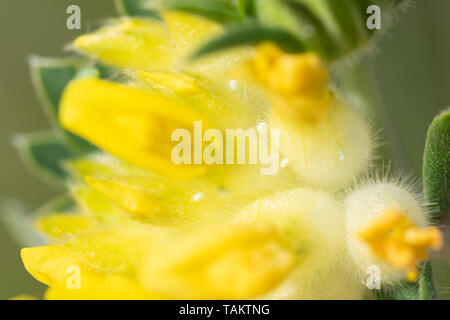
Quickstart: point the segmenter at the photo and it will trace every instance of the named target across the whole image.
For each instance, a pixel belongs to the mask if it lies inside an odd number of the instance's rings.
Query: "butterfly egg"
[[[323,285],[323,292],[330,284],[325,280],[336,281],[330,279],[335,276],[339,277],[341,275],[331,272],[331,268],[339,261],[344,249],[345,238],[344,227],[344,216],[342,206],[333,196],[321,191],[306,189],[294,189],[273,194],[267,197],[260,199],[249,204],[236,214],[235,219],[238,223],[259,224],[277,229],[289,239],[293,248],[297,252],[298,264],[296,268],[284,283],[280,287],[265,298],[272,298],[278,296],[282,296],[286,298],[311,298],[316,296],[319,284]]]
[[[303,99],[290,102],[286,100],[275,100],[272,111],[271,118],[272,127],[280,131],[280,149],[283,154],[290,159],[290,165],[303,183],[309,186],[331,189],[340,189],[349,184],[369,166],[373,156],[375,141],[368,123],[353,110],[344,104],[331,98],[328,102],[316,100]],[[308,118],[300,118],[295,111],[300,109],[307,110]],[[296,104],[295,109],[292,104]],[[300,112],[304,116],[305,112]]]
[[[400,280],[406,276],[411,281],[415,281],[418,275],[417,264],[427,258],[427,248],[439,249],[442,243],[442,235],[437,228],[428,226],[426,213],[415,195],[405,188],[394,183],[379,182],[369,184],[349,194],[344,203],[348,251],[361,275],[366,274],[375,266],[379,272],[381,282],[388,283]]]

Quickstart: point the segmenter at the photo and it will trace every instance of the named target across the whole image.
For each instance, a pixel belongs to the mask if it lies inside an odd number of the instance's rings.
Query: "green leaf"
[[[425,197],[432,210],[434,222],[438,223],[443,220],[450,210],[450,110],[446,110],[435,118],[430,126],[428,131],[425,145],[423,175]]]
[[[115,0],[115,3],[118,13],[123,16],[143,17],[148,18],[157,19],[161,19],[160,15],[152,3],[152,1],[146,0]]]
[[[300,39],[291,33],[283,29],[266,26],[258,24],[242,24],[228,28],[223,34],[209,41],[197,51],[196,51],[192,57],[194,59],[214,52],[239,46],[252,45],[267,41],[271,41],[287,52],[301,52],[305,51],[305,45]]]
[[[31,76],[34,87],[41,101],[45,111],[54,127],[61,131],[65,140],[74,151],[82,154],[95,150],[92,145],[79,137],[69,132],[64,130],[59,126],[58,117],[59,104],[61,97],[63,91],[67,85],[76,75],[79,68],[86,64],[86,60],[75,58],[64,58],[60,59],[54,58],[47,58],[32,56],[29,61],[31,70]]]
[[[30,170],[51,183],[58,185],[64,185],[68,174],[62,166],[64,161],[74,158],[74,154],[54,132],[40,132],[36,133],[14,136],[13,144],[17,148],[22,159],[25,164]]]
[[[236,8],[227,1],[219,0],[165,0],[161,2],[161,6],[167,9],[183,11],[188,13],[200,15],[219,22],[224,23],[232,21],[241,20],[241,16]]]
[[[48,240],[41,234],[37,231],[27,209],[19,202],[13,199],[2,200],[1,207],[1,213],[0,218],[14,240],[22,247],[40,246],[49,244]]]

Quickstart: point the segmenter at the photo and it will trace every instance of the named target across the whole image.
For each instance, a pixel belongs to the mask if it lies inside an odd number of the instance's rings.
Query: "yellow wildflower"
[[[163,21],[128,18],[116,20],[96,32],[79,37],[74,43],[75,49],[94,58],[119,67],[135,69],[172,71],[181,69],[194,70],[204,73],[218,72],[227,68],[234,63],[243,59],[248,56],[247,50],[236,50],[231,53],[224,54],[220,53],[198,63],[188,65],[185,61],[194,50],[205,41],[217,34],[223,29],[220,25],[210,20],[193,15],[180,12],[162,11]]]
[[[438,251],[443,245],[442,234],[437,227],[430,227],[423,229],[416,226],[404,213],[397,209],[393,208],[384,212],[381,216],[360,231],[358,235],[361,240],[367,243],[373,253],[386,261],[395,268],[401,270],[405,270],[408,272],[407,276],[410,281],[415,281],[418,276],[417,263],[428,258],[427,249],[432,248]]]
[[[108,230],[77,236],[63,244],[23,249],[21,255],[26,269],[37,279],[50,287],[45,297],[51,299],[139,299],[172,298],[248,298],[264,292],[278,283],[294,266],[295,260],[288,246],[276,233],[252,227],[236,226],[208,226],[200,230],[192,232],[158,229],[137,224],[128,224],[116,230]]]
[[[193,132],[194,121],[202,121],[207,128],[209,122],[187,106],[173,99],[168,99],[153,93],[127,86],[92,78],[88,78],[72,82],[65,91],[60,105],[60,122],[66,128],[110,152],[131,162],[176,178],[188,178],[204,172],[205,168],[201,166],[176,165],[170,160],[172,147],[176,145],[171,138],[172,132],[179,128],[185,128]]]
[[[403,277],[403,271],[407,271],[409,280],[415,280],[417,273],[416,266],[418,262],[427,259],[427,248],[439,249],[442,242],[440,231],[434,227],[427,227],[428,223],[424,211],[412,193],[404,188],[391,183],[380,183],[371,184],[357,190],[350,194],[345,202],[347,237],[347,241],[350,253],[357,266],[361,272],[366,272],[369,266],[374,265],[380,268],[384,281],[394,281]]]
[[[150,254],[140,276],[143,285],[153,291],[165,294],[174,298],[203,299],[242,299],[262,294],[280,282],[295,264],[295,258],[285,241],[276,233],[257,228],[241,226],[214,226],[208,225],[179,241],[162,242],[157,251]]]
[[[369,126],[361,117],[328,89],[329,71],[315,53],[287,54],[272,44],[215,54],[191,64],[187,59],[201,43],[223,30],[217,23],[188,14],[164,11],[160,20],[122,18],[111,22],[96,32],[79,37],[73,44],[77,51],[116,68],[129,78],[126,84],[90,77],[74,79],[64,88],[58,111],[59,121],[63,128],[98,146],[101,150],[66,161],[61,166],[69,172],[68,182],[76,207],[68,213],[58,210],[35,218],[36,228],[48,238],[50,245],[23,249],[20,255],[28,272],[49,287],[45,299],[241,299],[260,298],[335,299],[342,298],[355,299],[363,297],[359,273],[351,277],[347,271],[354,265],[363,273],[368,266],[384,259],[396,269],[414,271],[418,261],[426,258],[426,247],[439,247],[440,235],[436,229],[423,229],[427,224],[425,213],[410,192],[395,185],[377,183],[350,193],[344,201],[341,191],[369,167],[372,157],[374,140]],[[262,164],[173,164],[172,153],[177,142],[171,141],[175,129],[184,129],[195,137],[195,122],[201,122],[203,129],[216,128],[221,134],[229,129],[279,130],[282,157],[276,156],[277,174],[270,176],[261,175]],[[407,215],[372,220],[393,206]],[[202,144],[199,149],[190,145],[191,157],[202,156],[204,149]],[[221,149],[226,143],[209,140]],[[383,270],[390,276],[392,272],[388,264]],[[363,241],[355,236],[361,229]],[[397,229],[394,235],[387,231],[392,227]],[[374,252],[368,252],[364,240]]]

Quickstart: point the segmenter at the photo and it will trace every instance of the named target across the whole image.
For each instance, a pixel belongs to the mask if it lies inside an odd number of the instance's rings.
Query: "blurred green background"
[[[63,48],[79,34],[96,29],[104,19],[114,15],[113,0],[3,0],[0,4],[0,36],[1,41],[0,60],[0,155],[0,198],[9,197],[19,199],[29,206],[35,208],[60,192],[48,186],[36,178],[23,167],[11,143],[11,137],[16,133],[22,133],[45,129],[49,126],[31,86],[27,61],[29,55],[56,56],[67,55]],[[436,112],[450,106],[450,16],[450,0],[416,0],[413,4],[377,43],[373,53],[361,62],[373,64],[385,108],[389,112],[393,127],[399,134],[402,149],[408,160],[403,166],[406,173],[412,173],[417,179],[421,177],[422,153],[427,128]],[[29,276],[24,269],[19,256],[19,248],[2,224],[0,230],[0,299],[6,299],[22,293],[40,295],[44,288]],[[450,270],[442,261],[434,260],[436,278],[442,298],[450,298]],[[66,8],[71,4],[78,4],[82,11],[82,31],[67,30],[66,25]]]

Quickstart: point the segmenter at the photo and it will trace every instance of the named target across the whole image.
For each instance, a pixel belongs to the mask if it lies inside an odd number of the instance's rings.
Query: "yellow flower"
[[[124,68],[164,71],[170,71],[182,69],[193,70],[204,73],[218,72],[227,68],[235,62],[240,61],[249,55],[247,50],[235,50],[226,54],[216,54],[207,59],[195,64],[187,64],[185,60],[205,41],[217,34],[223,29],[220,25],[207,19],[192,15],[179,12],[163,11],[162,15],[163,21],[128,18],[113,21],[108,25],[94,33],[81,36],[74,43],[74,48],[83,53],[112,65]]]
[[[194,121],[202,121],[204,126],[208,128],[208,121],[182,102],[129,86],[91,78],[87,78],[72,82],[64,92],[60,107],[60,122],[64,127],[117,156],[148,169],[180,179],[187,178],[203,173],[206,169],[201,166],[175,165],[171,160],[171,151],[175,144],[170,137],[175,129],[184,128],[193,132]]]
[[[366,272],[371,265],[379,266],[384,282],[390,282],[402,279],[406,270],[408,279],[416,281],[417,273],[417,262],[427,259],[427,248],[439,249],[442,243],[442,234],[436,227],[428,227],[427,217],[414,194],[403,187],[392,183],[377,182],[360,188],[352,192],[347,198],[345,202],[347,237],[347,242],[351,256],[361,272]]]
[[[341,191],[368,169],[372,158],[374,140],[367,122],[328,89],[329,72],[316,53],[288,54],[271,44],[219,53],[190,64],[188,57],[197,47],[222,29],[217,23],[191,15],[167,11],[162,13],[163,21],[126,18],[115,20],[99,30],[74,40],[74,49],[114,68],[127,75],[127,84],[89,77],[75,79],[64,89],[59,108],[59,119],[63,128],[98,146],[101,150],[64,162],[63,167],[71,173],[68,182],[70,193],[77,206],[68,212],[50,212],[35,219],[36,228],[48,238],[50,245],[23,249],[20,255],[28,272],[49,287],[45,299],[249,299],[253,298],[358,299],[363,296],[360,273],[346,272],[354,266],[361,272],[380,257],[399,268],[413,271],[417,261],[426,258],[425,247],[438,244],[437,231],[423,231],[414,226],[426,227],[426,216],[410,193],[394,186],[378,185],[351,192],[345,201]],[[174,164],[172,133],[177,129],[185,129],[194,137],[196,121],[201,121],[203,129],[215,128],[223,134],[228,129],[279,129],[281,154],[278,173],[271,176],[261,175],[262,163],[240,165]],[[393,239],[377,221],[362,236],[369,243],[377,254],[368,254],[363,242],[355,236],[356,232],[394,203],[416,224],[403,224]],[[190,151],[193,159],[205,150],[192,147]]]
[[[261,294],[278,284],[295,265],[295,258],[286,242],[276,233],[253,227],[220,225],[216,226],[208,225],[188,236],[178,240],[161,243],[157,251],[149,255],[143,269],[140,279],[145,287],[156,292],[163,293],[175,298],[194,299],[244,299]]]
[[[438,251],[443,245],[442,234],[438,228],[434,227],[430,227],[423,229],[416,226],[404,213],[397,209],[393,208],[384,212],[381,216],[370,224],[365,228],[361,229],[358,235],[360,239],[368,244],[372,252],[387,262],[395,268],[401,270],[405,270],[408,272],[407,276],[410,281],[415,281],[418,276],[417,263],[428,258],[427,249],[432,248]]]
[[[329,76],[327,68],[318,55],[313,53],[295,54],[284,53],[279,48],[272,44],[263,44],[257,48],[255,55],[246,63],[237,67],[234,73],[259,84],[266,90],[271,106],[270,122],[272,127],[280,131],[280,151],[289,157],[291,167],[303,182],[310,186],[330,189],[343,188],[353,181],[369,166],[372,159],[375,142],[371,129],[365,120],[347,105],[337,99],[327,87]]]
[[[267,290],[281,281],[294,265],[295,260],[289,248],[280,236],[273,232],[251,227],[237,226],[207,226],[201,230],[189,231],[164,230],[132,223],[124,225],[117,229],[99,231],[89,234],[79,235],[62,244],[23,249],[21,255],[26,269],[37,279],[50,287],[45,297],[49,299],[143,299],[168,298],[250,298]]]

